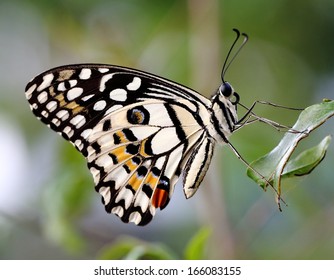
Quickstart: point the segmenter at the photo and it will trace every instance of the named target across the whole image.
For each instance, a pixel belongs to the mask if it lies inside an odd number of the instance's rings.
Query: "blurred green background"
[[[67,1],[61,0],[37,1],[0,0],[0,255],[0,259],[54,259],[149,258],[266,259],[334,259],[334,150],[331,146],[323,163],[309,177],[283,182],[283,196],[288,205],[281,214],[277,208],[272,190],[265,192],[245,176],[245,167],[228,148],[217,146],[215,156],[209,171],[197,194],[189,200],[185,200],[179,183],[172,200],[166,209],[157,213],[151,224],[145,227],[122,223],[116,216],[105,213],[83,157],[68,143],[36,119],[30,111],[24,92],[25,84],[36,75],[50,68],[65,64],[90,62],[116,64],[145,70],[186,85],[209,97],[220,84],[220,70],[227,52],[235,36],[231,28],[237,28],[249,35],[250,40],[229,69],[225,77],[234,87],[241,97],[242,103],[249,106],[254,100],[264,100],[292,107],[306,107],[325,98],[334,99],[334,46],[334,0],[221,1],[179,0],[150,1],[80,0]],[[230,140],[247,161],[251,161],[271,150],[276,145],[283,134],[263,124],[253,124],[238,131]],[[256,114],[291,126],[298,116],[295,112],[259,105],[256,109]],[[330,121],[301,143],[304,148],[317,144],[325,135],[333,133],[333,121]]]

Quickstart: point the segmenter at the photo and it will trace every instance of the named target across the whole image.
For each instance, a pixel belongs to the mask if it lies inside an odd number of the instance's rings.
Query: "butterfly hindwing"
[[[155,102],[146,104],[141,102],[140,106],[127,105],[126,110],[116,111],[110,114],[98,125],[93,130],[87,141],[92,144],[88,147],[88,165],[95,179],[96,189],[102,196],[107,211],[117,214],[125,222],[131,221],[141,225],[150,221],[154,214],[156,208],[163,209],[168,203],[176,182],[181,172],[180,168],[185,156],[195,143],[195,139],[203,132],[199,126],[189,120],[185,121],[183,126],[175,127],[171,116],[178,114],[188,114],[185,109],[177,105],[172,105],[156,100]],[[134,111],[139,114],[141,121],[144,109],[149,120],[143,124],[135,124],[129,116],[128,112]],[[107,131],[104,124],[107,120],[110,124]]]
[[[188,173],[184,175],[187,190],[192,189],[193,194],[199,185],[188,175],[199,170],[201,181],[209,164],[213,147],[212,141],[208,139],[204,127],[208,122],[210,101],[188,88],[150,74],[122,67],[106,65],[73,65],[52,69],[36,77],[26,86],[26,96],[35,115],[54,130],[72,143],[87,159],[89,168],[93,176],[96,190],[100,193],[107,212],[116,214],[125,222],[133,222],[138,225],[144,225],[151,221],[157,208],[163,209],[168,204],[176,183],[184,168]],[[209,159],[200,164],[201,160],[205,155]]]

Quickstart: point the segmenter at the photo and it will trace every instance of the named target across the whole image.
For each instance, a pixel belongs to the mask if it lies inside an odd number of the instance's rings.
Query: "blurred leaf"
[[[84,251],[86,247],[86,242],[80,235],[75,228],[73,224],[67,220],[60,217],[55,218],[57,219],[52,219],[48,221],[45,225],[45,231],[50,239],[58,244],[68,252],[75,255]]]
[[[134,238],[128,237],[124,238],[124,236],[121,240],[117,241],[111,245],[105,247],[100,253],[97,258],[100,259],[117,260],[121,259],[138,260],[152,259],[153,260],[159,260],[176,259],[175,255],[171,252],[165,246],[158,244],[148,243]]]
[[[122,240],[114,243],[114,244],[104,247],[99,254],[98,259],[113,260],[115,260],[124,259],[131,251],[137,245],[134,239],[128,238],[126,240]]]
[[[285,172],[287,177],[306,175],[312,171],[321,161],[325,155],[326,150],[330,140],[329,138],[325,138],[318,146],[318,148],[311,149],[303,153],[293,162],[288,165],[289,170],[286,167],[291,155],[296,148],[300,140],[308,136],[310,132],[317,128],[334,115],[334,101],[325,101],[321,103],[313,105],[302,111],[292,130],[302,132],[300,133],[286,133],[278,145],[269,153],[251,163],[250,166],[262,175],[277,189],[278,195],[281,193],[281,179]],[[249,168],[247,169],[247,175],[263,188],[266,189],[267,185],[267,181],[265,180]],[[308,162],[308,166],[304,166],[305,162]]]
[[[184,253],[185,257],[185,259],[190,260],[199,260],[206,259],[207,247],[208,239],[211,234],[211,229],[206,227],[202,227],[197,233],[188,243]]]
[[[44,227],[47,234],[53,241],[61,245],[68,251],[74,253],[80,252],[85,249],[86,243],[76,229],[76,220],[79,219],[90,200],[89,197],[93,192],[92,188],[89,188],[89,183],[85,180],[85,176],[80,176],[80,173],[69,169],[69,172],[56,177],[56,180],[53,185],[48,188],[45,200],[45,216]]]

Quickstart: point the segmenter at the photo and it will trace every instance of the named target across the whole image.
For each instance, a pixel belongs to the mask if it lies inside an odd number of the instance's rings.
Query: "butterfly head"
[[[224,81],[219,88],[218,93],[227,99],[230,100],[232,104],[236,106],[238,103],[240,99],[239,94],[235,92],[233,88],[230,84],[230,83]]]
[[[212,97],[212,108],[211,122],[213,125],[212,129],[208,132],[219,142],[226,142],[229,135],[233,132],[238,121],[237,116],[237,105],[240,99],[239,95],[235,92],[231,84],[225,81],[225,75],[231,64],[234,60],[237,55],[248,40],[248,36],[244,33],[240,33],[238,29],[232,29],[236,33],[236,37],[229,50],[223,65],[221,74],[222,82],[216,94]],[[232,51],[234,48],[241,35],[242,35],[244,39],[240,46],[232,56]]]

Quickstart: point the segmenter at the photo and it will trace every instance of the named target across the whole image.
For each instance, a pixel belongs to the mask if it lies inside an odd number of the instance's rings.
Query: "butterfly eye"
[[[238,93],[234,92],[233,94],[234,98],[234,100],[231,100],[232,104],[235,105],[239,103],[240,99],[240,97]]]
[[[219,89],[220,93],[226,97],[230,97],[231,96],[233,92],[233,88],[232,87],[228,82],[224,82],[220,87]]]

